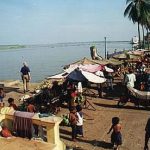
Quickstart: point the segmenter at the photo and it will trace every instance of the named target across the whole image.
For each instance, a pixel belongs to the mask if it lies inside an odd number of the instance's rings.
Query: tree
[[[126,0],[126,4],[128,5],[125,10],[124,13],[125,18],[127,15],[129,19],[133,21],[134,25],[136,23],[138,24],[138,28],[139,42],[139,46],[141,49],[141,40],[140,29],[140,25],[144,26],[146,22],[148,15],[149,17],[150,11],[150,0]],[[144,32],[144,27],[143,30]],[[144,33],[143,34],[144,36]]]
[[[147,38],[148,50],[150,49],[149,38],[150,25],[150,15],[147,19],[145,27],[147,32]]]
[[[147,27],[148,21],[149,23],[150,15],[150,0],[145,0],[145,2],[142,2],[140,6],[140,18],[139,18],[141,26],[142,26],[143,36],[143,48],[145,48],[145,36],[144,32]]]

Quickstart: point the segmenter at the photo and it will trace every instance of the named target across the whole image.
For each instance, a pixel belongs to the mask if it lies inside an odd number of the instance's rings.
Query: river
[[[62,71],[64,65],[74,62],[83,58],[83,57],[87,57],[90,58],[90,51],[89,47],[93,45],[97,47],[98,54],[102,56],[104,56],[105,44],[103,41],[99,41],[95,42],[87,42],[65,43],[51,44],[35,45],[31,45],[17,46],[11,47],[8,45],[0,46],[0,80],[11,80],[9,79],[16,80],[21,80],[20,75],[20,68],[22,67],[22,63],[25,61],[27,62],[30,68],[32,77],[32,82],[37,82],[41,81],[48,76],[53,75]],[[117,51],[126,50],[132,49],[132,44],[131,46],[130,42],[124,41],[125,42],[117,41],[119,42],[115,41],[112,42],[108,41],[106,45],[107,45],[107,49],[108,53],[112,53],[116,49]]]

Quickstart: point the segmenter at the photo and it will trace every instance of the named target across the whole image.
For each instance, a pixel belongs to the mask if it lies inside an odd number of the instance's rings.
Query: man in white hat
[[[21,73],[21,75],[23,83],[24,93],[29,91],[29,82],[31,78],[30,71],[29,67],[28,67],[26,62],[23,62],[23,66],[20,71]]]

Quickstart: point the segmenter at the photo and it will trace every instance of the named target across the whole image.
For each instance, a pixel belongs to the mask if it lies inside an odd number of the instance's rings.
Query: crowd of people
[[[52,87],[47,91],[53,93],[53,97],[59,97],[59,104],[55,107],[60,107],[62,103],[67,102],[68,110],[69,110],[69,114],[68,121],[69,119],[69,124],[72,130],[72,139],[75,143],[76,142],[78,136],[83,137],[84,137],[83,123],[84,114],[82,110],[85,104],[85,100],[83,96],[83,87],[82,82],[73,81],[65,80],[62,85],[59,85],[57,81],[54,81]],[[148,70],[143,62],[139,62],[135,64],[137,65],[127,66],[130,64],[126,64],[128,69],[124,72],[124,78],[122,84],[125,85],[125,93],[127,96],[129,91],[128,91],[127,87],[130,86],[137,89],[141,91],[150,91],[150,71]],[[111,138],[111,142],[113,147],[117,150],[118,146],[122,144],[121,124],[119,123],[120,119],[120,118],[116,117],[112,117],[112,124],[110,130],[108,131],[108,135],[112,130]],[[28,92],[29,90],[29,82],[31,78],[29,66],[28,68],[27,63],[24,62],[22,67],[20,71],[23,83],[23,89],[24,93]],[[114,88],[114,84],[113,82],[114,78],[113,73],[108,72],[104,70],[96,71],[96,75],[106,78],[107,80],[106,82],[107,92],[113,92]],[[35,101],[31,99],[27,102],[26,107],[26,112],[36,113],[40,111],[36,106]],[[146,131],[145,136],[145,149],[143,150],[148,150],[148,142],[150,135],[150,119],[149,119],[146,126],[145,131]],[[14,99],[12,98],[8,98],[8,103],[10,108],[11,107],[15,110],[19,110],[19,107],[14,103]],[[3,103],[3,99],[6,95],[3,88],[0,88],[0,102]],[[97,86],[99,97],[103,97],[102,96],[103,89],[101,84],[97,84]],[[37,126],[34,126],[35,131],[37,131]],[[49,96],[49,93],[45,93],[48,94]],[[49,98],[51,97],[46,97]]]

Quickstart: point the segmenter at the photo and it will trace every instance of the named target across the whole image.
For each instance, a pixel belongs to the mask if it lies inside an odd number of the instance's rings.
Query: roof
[[[113,59],[111,59],[107,60],[109,59],[99,60],[93,60],[85,57],[82,59],[77,61],[65,66],[64,68],[68,68],[70,65],[79,64],[85,65],[86,64],[94,64],[107,65],[107,64],[118,65],[122,64],[122,61],[120,61]]]

